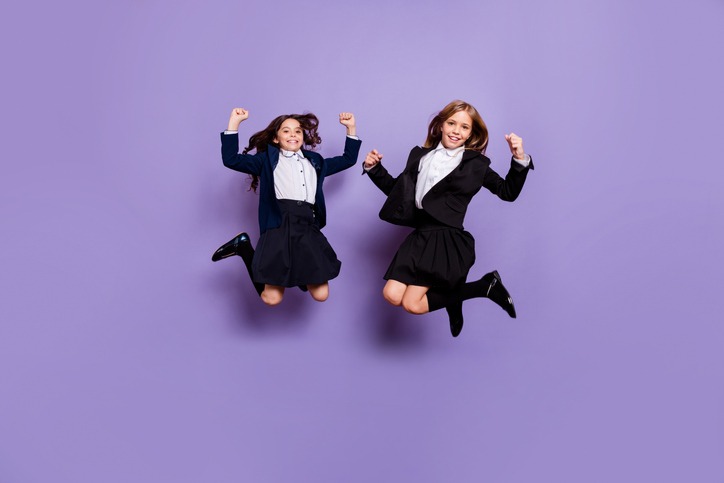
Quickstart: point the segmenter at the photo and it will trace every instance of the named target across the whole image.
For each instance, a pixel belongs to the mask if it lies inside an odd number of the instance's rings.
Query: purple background
[[[0,362],[0,482],[286,482],[291,481],[724,482],[724,328],[722,324],[722,163],[719,157],[723,107],[724,4],[718,0],[687,2],[498,2],[290,1],[271,2],[32,2],[1,7],[3,137]],[[508,205],[483,192],[472,202],[465,226],[477,239],[478,260],[470,277],[498,268],[514,297],[520,318],[512,320],[486,299],[466,303],[466,326],[459,340],[450,337],[444,312],[415,317],[386,305],[381,296],[383,272],[406,231],[376,218],[384,197],[355,167],[327,180],[329,227],[324,231],[344,263],[326,304],[292,290],[280,308],[267,308],[254,295],[239,258],[211,264],[212,250],[242,229],[257,237],[256,196],[246,192],[246,178],[221,166],[218,137],[233,106],[244,106],[252,113],[240,132],[243,140],[281,113],[311,110],[321,118],[322,155],[340,154],[345,134],[335,117],[343,109],[355,112],[364,152],[378,147],[392,173],[399,173],[410,147],[423,141],[429,117],[455,97],[469,101],[481,111],[492,135],[488,153],[499,173],[508,165],[504,132],[520,133],[537,166],[518,201]]]

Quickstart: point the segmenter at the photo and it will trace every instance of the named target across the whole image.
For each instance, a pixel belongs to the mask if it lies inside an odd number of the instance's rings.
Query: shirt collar
[[[284,157],[288,158],[292,158],[295,154],[296,155],[301,159],[305,159],[303,152],[301,150],[294,152],[296,151],[288,151],[280,148],[280,152]]]
[[[435,152],[439,152],[441,151],[445,153],[448,157],[454,157],[458,155],[465,149],[464,145],[454,149],[449,149],[445,148],[441,141],[440,141],[435,149]]]

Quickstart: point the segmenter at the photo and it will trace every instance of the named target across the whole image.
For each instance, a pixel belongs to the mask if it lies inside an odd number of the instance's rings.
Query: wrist
[[[352,136],[356,136],[356,129],[353,125],[352,127],[348,126],[346,132],[347,135]]]

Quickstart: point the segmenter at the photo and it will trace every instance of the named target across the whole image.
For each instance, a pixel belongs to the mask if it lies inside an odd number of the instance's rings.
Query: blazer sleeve
[[[249,154],[243,154],[239,153],[239,149],[238,134],[225,134],[221,132],[221,153],[224,166],[234,170],[257,176],[261,174],[263,162],[263,153],[258,153],[253,155]]]
[[[532,157],[529,166],[525,167],[511,159],[511,166],[505,178],[504,179],[490,167],[486,170],[483,181],[483,186],[502,200],[511,202],[516,200],[521,192],[529,170],[534,169]]]
[[[360,139],[355,139],[348,136],[346,139],[343,155],[325,159],[326,171],[326,175],[331,175],[352,167],[357,161],[361,143]]]
[[[372,181],[385,195],[389,196],[399,177],[397,178],[393,178],[382,164],[378,162],[378,163],[366,172],[366,173]]]

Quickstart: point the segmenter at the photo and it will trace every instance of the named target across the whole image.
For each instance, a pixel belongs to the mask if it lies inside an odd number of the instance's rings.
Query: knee
[[[391,289],[386,286],[383,290],[383,298],[391,304],[395,306],[400,306],[402,303],[402,293],[396,290]]]
[[[329,291],[328,286],[322,286],[315,289],[310,289],[310,293],[312,297],[315,301],[322,302],[326,301],[329,296]]]
[[[270,291],[264,290],[261,295],[261,298],[264,303],[270,306],[275,306],[281,303],[283,296],[281,293],[274,291]]]
[[[426,313],[425,308],[421,301],[412,300],[403,298],[402,303],[402,307],[408,312],[412,314],[418,315]]]

